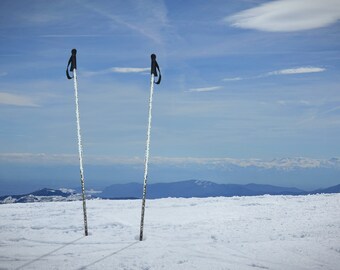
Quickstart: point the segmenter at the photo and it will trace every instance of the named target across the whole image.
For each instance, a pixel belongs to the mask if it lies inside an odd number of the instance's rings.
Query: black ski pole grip
[[[70,72],[73,72],[74,69],[77,69],[76,59],[76,55],[77,51],[76,49],[72,49],[71,52],[71,56],[68,62],[67,68],[66,71],[66,75],[68,79],[72,79],[73,77],[72,78],[69,74],[69,66],[70,68]]]
[[[156,60],[156,56],[155,54],[151,54],[151,74],[153,74],[155,78],[156,76],[157,78],[158,77],[158,82],[157,80],[157,83],[156,81],[153,83],[157,84],[160,84],[161,80],[161,74],[159,66]],[[159,72],[157,74],[157,72],[158,69],[158,71]],[[159,73],[159,77],[158,76],[158,74]]]
[[[151,74],[154,74],[155,78],[156,77],[158,76],[156,68],[157,63],[156,60],[156,56],[155,54],[151,54]]]
[[[76,59],[76,55],[77,51],[76,49],[72,49],[71,54],[72,52],[71,58],[72,58],[70,71],[74,71],[72,70],[77,69]]]

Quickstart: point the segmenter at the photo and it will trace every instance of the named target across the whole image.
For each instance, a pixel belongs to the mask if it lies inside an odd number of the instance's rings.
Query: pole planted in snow
[[[144,173],[143,193],[142,200],[141,220],[140,227],[140,233],[139,240],[142,241],[143,239],[144,220],[145,210],[146,196],[147,188],[148,166],[149,161],[150,139],[151,132],[152,112],[152,103],[153,99],[154,83],[159,84],[161,80],[161,75],[160,70],[158,64],[156,60],[156,55],[152,53],[151,58],[151,69],[150,92],[149,103],[148,122],[147,133],[146,148],[145,152]],[[157,68],[159,72],[159,77],[157,82],[154,81],[154,78],[158,76],[157,72]]]
[[[69,60],[68,65],[66,71],[66,75],[68,79],[72,79],[73,78],[74,82],[75,99],[76,111],[77,128],[78,148],[79,157],[80,169],[80,175],[82,194],[83,210],[84,222],[84,226],[85,236],[88,236],[87,216],[86,207],[86,201],[85,188],[84,179],[83,160],[83,156],[82,141],[81,137],[80,120],[79,108],[78,93],[77,75],[76,71],[77,67],[76,60],[76,49],[72,49],[72,54]],[[72,78],[69,74],[69,65],[70,67],[70,71],[74,73]]]

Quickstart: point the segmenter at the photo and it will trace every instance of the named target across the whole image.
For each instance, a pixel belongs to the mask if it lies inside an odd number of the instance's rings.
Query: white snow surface
[[[324,195],[326,194],[303,196],[271,196],[219,198],[192,198],[188,199],[174,198],[148,200],[145,215],[144,241],[138,241],[141,205],[141,200],[91,200],[87,202],[88,216],[89,236],[83,236],[82,201],[15,204],[0,204],[0,269],[151,269],[207,269],[211,270],[220,269],[340,269],[340,194]]]

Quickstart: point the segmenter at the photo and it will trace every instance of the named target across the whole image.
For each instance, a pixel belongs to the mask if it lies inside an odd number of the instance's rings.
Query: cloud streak
[[[308,30],[326,27],[335,23],[340,19],[340,0],[326,0],[322,1],[316,0],[278,0],[265,3],[257,7],[245,10],[231,16],[225,18],[224,21],[231,24],[233,27],[271,32],[288,32]]]
[[[241,77],[233,77],[231,78],[224,78],[223,81],[239,81],[245,79]]]
[[[83,5],[90,10],[108,19],[115,24],[122,26],[132,31],[136,32],[145,37],[150,39],[159,44],[162,44],[163,38],[162,29],[168,25],[167,12],[166,6],[163,1],[151,2],[150,3],[143,1],[124,1],[124,6],[129,8],[129,16],[125,16],[114,14],[111,10],[104,7],[100,7],[97,3],[95,5],[89,2]]]
[[[142,68],[126,67],[114,67],[109,70],[115,73],[138,73],[150,71],[150,68]]]
[[[207,92],[214,91],[218,90],[222,88],[222,86],[214,86],[210,87],[198,88],[193,88],[189,89],[189,92]]]
[[[297,68],[285,69],[274,71],[267,73],[268,76],[275,75],[288,75],[299,74],[314,73],[323,72],[327,69],[323,68],[317,67],[299,67]]]
[[[273,71],[258,75],[249,77],[241,77],[225,78],[221,80],[223,81],[229,82],[236,81],[264,78],[267,77],[281,75],[291,75],[302,74],[317,73],[326,71],[326,68],[306,66],[308,67],[301,67],[286,69],[284,69]]]
[[[149,72],[150,68],[129,67],[128,67],[113,67],[108,69],[97,71],[84,71],[80,73],[84,76],[90,76],[103,75],[113,73],[142,73]]]
[[[303,169],[312,168],[340,168],[340,159],[336,158],[328,159],[315,159],[302,157],[284,158],[268,160],[257,159],[253,158],[247,159],[223,158],[196,158],[190,157],[176,158],[160,157],[156,157],[152,159],[152,163],[159,164],[183,165],[184,164],[188,165],[192,164],[213,167],[227,168],[231,166],[235,166],[245,168],[254,167],[266,169],[272,169],[289,170],[299,168],[305,168]]]
[[[16,106],[36,107],[40,107],[39,106],[31,97],[20,95],[13,94],[4,92],[0,92],[0,104]]]
[[[315,168],[340,168],[340,158],[324,159],[315,159],[303,157],[283,158],[278,159],[266,160],[251,158],[247,159],[223,158],[208,158],[186,157],[164,157],[156,156],[151,158],[150,162],[155,165],[178,166],[189,166],[189,165],[214,167],[223,168],[229,168],[233,166],[244,168],[255,167],[265,169],[269,169],[290,170],[300,168],[308,169]],[[74,154],[56,154],[34,153],[0,153],[0,162],[32,164],[65,165],[78,165],[78,157]],[[84,160],[85,164],[98,165],[142,165],[145,160],[141,157],[137,157],[123,158],[107,156],[87,155]]]

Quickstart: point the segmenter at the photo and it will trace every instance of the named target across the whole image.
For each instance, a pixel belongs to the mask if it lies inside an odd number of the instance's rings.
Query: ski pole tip
[[[71,51],[72,55],[76,55],[77,51],[74,47]]]
[[[156,59],[156,55],[155,54],[151,54],[151,59],[154,60]]]

